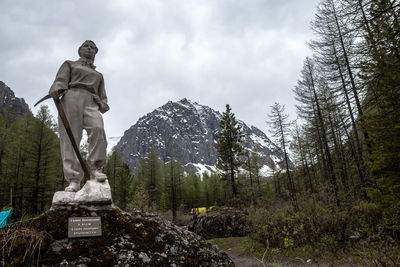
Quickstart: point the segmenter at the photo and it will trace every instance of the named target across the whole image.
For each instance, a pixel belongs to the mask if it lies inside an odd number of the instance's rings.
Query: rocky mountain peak
[[[217,159],[217,152],[214,146],[216,139],[216,134],[220,129],[220,121],[222,117],[221,113],[207,106],[196,103],[184,97],[182,100],[176,102],[170,101],[139,119],[137,123],[129,128],[118,143],[117,147],[121,154],[124,161],[130,166],[131,170],[135,170],[140,158],[145,157],[149,154],[152,149],[159,155],[162,161],[167,162],[171,159],[171,155],[186,166],[196,171],[213,170]],[[264,172],[270,171],[272,169],[279,166],[283,156],[281,151],[268,138],[262,131],[255,127],[246,125],[243,121],[239,121],[245,135],[244,146],[258,155]]]
[[[14,93],[4,82],[0,81],[0,112],[2,112],[5,108],[9,108],[10,109],[16,113],[16,115],[20,116],[24,114],[25,112],[29,110],[29,106],[28,106],[23,98],[21,98],[15,97]]]

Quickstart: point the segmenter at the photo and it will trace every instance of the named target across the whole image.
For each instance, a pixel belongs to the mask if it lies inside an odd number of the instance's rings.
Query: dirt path
[[[290,267],[295,266],[306,267],[329,267],[333,266],[340,267],[361,266],[359,265],[346,264],[340,265],[335,265],[331,263],[315,263],[310,260],[307,262],[304,260],[299,258],[289,261],[282,260],[278,261],[270,261],[262,263],[260,256],[258,260],[252,253],[247,252],[247,253],[243,251],[244,242],[246,242],[244,237],[230,237],[228,238],[221,238],[210,240],[208,241],[217,245],[221,249],[226,252],[233,261],[236,267],[262,267],[266,266],[271,267]]]
[[[277,267],[290,267],[294,266],[299,267],[305,266],[310,267],[330,267],[334,265],[324,264],[317,264],[297,262],[264,262],[264,264],[260,261],[261,259],[257,260],[255,257],[251,257],[246,255],[237,254],[233,253],[235,252],[225,251],[234,262],[236,267],[272,267],[276,266]]]
[[[236,267],[262,267],[264,266],[261,262],[251,255],[244,253],[243,252],[241,248],[243,246],[244,238],[242,237],[232,237],[228,238],[224,238],[214,239],[211,242],[214,244],[218,245],[219,248],[225,251],[234,262]]]
[[[234,262],[236,267],[263,267],[263,264],[259,261],[254,258],[249,257],[241,255],[236,255],[232,253],[226,251],[229,256],[233,261]]]

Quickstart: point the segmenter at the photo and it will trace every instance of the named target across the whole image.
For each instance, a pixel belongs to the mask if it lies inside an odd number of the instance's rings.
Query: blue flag
[[[0,212],[0,229],[5,227],[7,224],[7,220],[8,218],[11,214],[11,210],[7,210],[9,211]]]

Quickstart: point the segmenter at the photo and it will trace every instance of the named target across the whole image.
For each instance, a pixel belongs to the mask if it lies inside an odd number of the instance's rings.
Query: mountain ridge
[[[185,98],[176,102],[170,101],[139,118],[137,122],[126,130],[116,146],[124,160],[134,172],[140,158],[146,157],[153,148],[163,162],[168,162],[171,158],[171,151],[174,158],[178,160],[190,170],[194,171],[205,170],[215,170],[215,164],[218,156],[217,151],[213,144],[216,142],[216,134],[221,129],[219,124],[222,117],[221,113],[207,106],[199,104]],[[265,175],[270,174],[273,169],[282,169],[283,152],[259,129],[253,125],[248,126],[245,122],[238,120],[238,124],[242,126],[242,130],[245,136],[243,144],[245,148],[257,154],[259,159],[261,172]]]
[[[0,112],[3,112],[5,108],[8,108],[15,112],[16,116],[22,116],[25,112],[29,110],[29,106],[28,105],[23,98],[20,98],[16,97],[14,92],[2,81],[0,81]]]

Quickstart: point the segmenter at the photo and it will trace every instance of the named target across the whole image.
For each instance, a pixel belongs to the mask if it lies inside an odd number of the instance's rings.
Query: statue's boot
[[[75,192],[79,191],[80,187],[80,183],[73,181],[71,181],[68,187],[65,188],[65,191],[70,192]]]
[[[104,182],[107,178],[107,176],[103,173],[102,173],[100,169],[93,169],[95,170],[91,170],[90,177],[91,175],[91,180],[94,180],[98,182]]]

